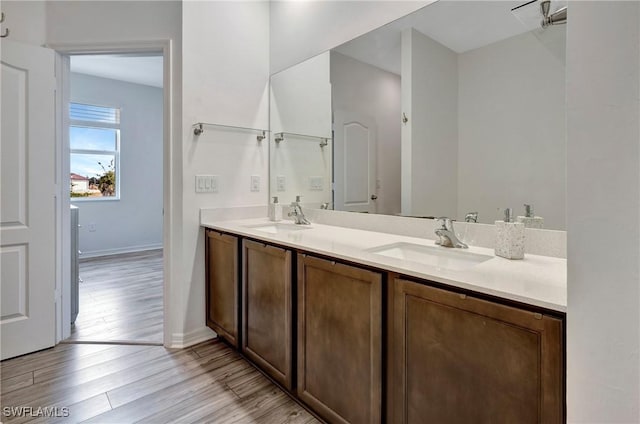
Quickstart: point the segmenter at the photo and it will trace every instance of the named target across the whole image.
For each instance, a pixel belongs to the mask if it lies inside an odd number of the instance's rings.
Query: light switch
[[[285,176],[281,175],[278,175],[276,179],[277,190],[278,192],[282,192],[286,191],[286,180]]]
[[[211,175],[196,175],[195,182],[195,191],[198,193],[209,193],[218,191],[218,185],[217,176]]]
[[[251,180],[250,191],[255,192],[259,192],[260,190],[260,176],[256,175],[252,175],[251,178]]]

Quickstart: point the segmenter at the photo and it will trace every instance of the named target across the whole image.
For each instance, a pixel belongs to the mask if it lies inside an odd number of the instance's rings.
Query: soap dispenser
[[[525,216],[518,216],[517,221],[524,224],[525,228],[529,228],[542,229],[544,228],[544,218],[534,215],[533,205],[524,204],[525,210]]]
[[[273,200],[269,205],[268,214],[269,221],[275,221],[273,222],[281,221],[282,219],[282,207],[278,201],[278,197],[274,195]]]
[[[524,259],[525,235],[525,225],[521,222],[512,222],[512,208],[507,208],[504,212],[504,220],[499,220],[495,222],[496,230],[496,234],[495,255],[509,259]]]

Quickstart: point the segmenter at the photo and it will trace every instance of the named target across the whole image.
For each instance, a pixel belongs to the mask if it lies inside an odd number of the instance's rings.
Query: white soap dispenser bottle
[[[504,221],[495,221],[496,231],[495,255],[510,259],[524,259],[525,235],[525,225],[521,222],[512,222],[512,212],[511,208],[506,208],[504,215]]]
[[[525,210],[525,216],[518,216],[517,221],[524,224],[525,228],[529,228],[542,229],[544,228],[544,218],[534,215],[533,205],[524,204]]]
[[[268,212],[268,217],[270,221],[275,221],[273,222],[281,221],[282,219],[282,207],[278,201],[278,197],[274,195],[273,200],[269,205]]]

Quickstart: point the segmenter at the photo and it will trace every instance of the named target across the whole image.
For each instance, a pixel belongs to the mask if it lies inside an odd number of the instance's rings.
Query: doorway
[[[61,340],[66,343],[92,343],[99,342],[145,344],[164,344],[165,232],[166,176],[167,120],[166,51],[145,50],[111,52],[69,52],[62,57],[63,110],[70,111],[63,119],[62,181],[68,181],[68,202],[62,208],[69,208],[71,217],[77,214],[77,224],[71,223],[68,233],[63,229],[61,236],[69,241],[70,246],[77,242],[77,249],[71,248],[70,288],[63,290],[62,308],[69,308],[69,328],[63,317]],[[77,252],[77,265],[73,264]],[[63,300],[68,292],[68,302]]]

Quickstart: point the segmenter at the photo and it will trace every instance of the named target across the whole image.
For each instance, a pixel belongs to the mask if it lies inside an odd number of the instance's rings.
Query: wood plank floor
[[[69,416],[64,418],[28,417],[23,416],[1,417],[2,422],[119,423],[237,423],[318,423],[316,419],[266,378],[236,352],[220,341],[208,341],[187,349],[169,349],[159,346],[106,345],[92,344],[62,344],[50,349],[4,361],[0,365],[0,412],[6,407],[48,407],[68,408]]]
[[[80,276],[83,281],[79,288],[80,311],[75,323],[72,327],[70,341],[126,341],[162,343],[163,339],[163,264],[162,249],[127,254],[99,257],[82,260],[80,264]]]

